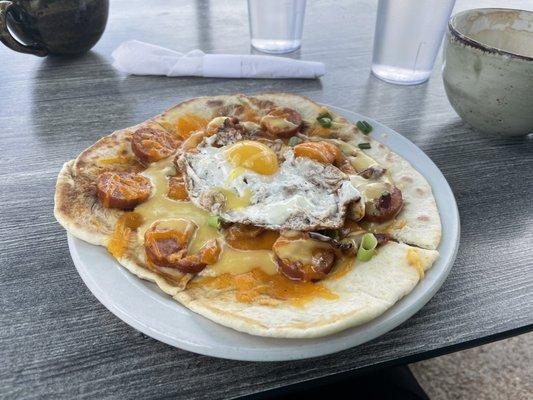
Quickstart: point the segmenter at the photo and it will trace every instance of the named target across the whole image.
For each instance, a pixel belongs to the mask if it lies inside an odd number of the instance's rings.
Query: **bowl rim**
[[[533,61],[533,57],[511,52],[489,45],[480,42],[460,32],[454,25],[458,17],[468,14],[481,11],[486,12],[507,12],[511,11],[516,12],[524,12],[533,15],[533,11],[520,9],[504,8],[492,8],[478,8],[461,11],[453,15],[448,22],[448,29],[451,35],[464,44],[490,53],[507,56],[518,59],[529,61]]]

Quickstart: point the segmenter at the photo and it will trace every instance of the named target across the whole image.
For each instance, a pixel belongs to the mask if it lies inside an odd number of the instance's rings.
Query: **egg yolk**
[[[269,147],[262,143],[255,141],[246,141],[238,142],[228,147],[226,151],[226,157],[231,164],[235,167],[242,167],[263,175],[271,175],[277,172],[278,168],[278,163],[276,154]]]

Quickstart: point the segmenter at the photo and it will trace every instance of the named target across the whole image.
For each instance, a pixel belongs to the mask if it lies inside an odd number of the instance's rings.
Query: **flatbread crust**
[[[335,279],[327,279],[321,282],[340,297],[336,300],[315,299],[300,307],[275,300],[268,305],[257,303],[251,304],[236,302],[233,290],[218,290],[208,286],[186,285],[193,277],[189,274],[176,274],[170,279],[154,272],[147,266],[142,245],[136,235],[132,235],[128,250],[118,261],[131,272],[143,279],[155,282],[162,290],[190,309],[218,323],[250,334],[273,337],[304,338],[323,336],[366,322],[378,316],[413,289],[420,279],[420,274],[407,260],[408,250],[416,250],[424,270],[429,269],[439,254],[436,249],[440,241],[441,231],[440,217],[430,186],[423,176],[406,161],[381,144],[358,131],[355,125],[332,113],[340,127],[336,132],[338,137],[350,143],[370,142],[372,148],[364,151],[388,170],[394,182],[402,191],[405,204],[397,219],[406,220],[404,225],[392,231],[392,237],[401,243],[390,242],[380,248],[378,254],[367,263],[357,263],[344,275]],[[195,98],[181,103],[159,115],[136,126],[115,132],[101,139],[82,153],[74,160],[65,163],[58,177],[55,196],[55,215],[60,224],[74,236],[93,244],[106,246],[113,232],[116,222],[123,212],[102,207],[96,197],[95,181],[100,172],[112,170],[142,171],[145,167],[137,161],[131,150],[130,142],[132,133],[142,127],[149,126],[174,132],[176,123],[181,117],[192,114],[209,120],[217,116],[231,115],[242,118],[246,114],[252,112],[258,116],[265,115],[273,106],[286,106],[299,111],[305,121],[315,121],[321,106],[304,97],[283,93],[266,93],[252,96],[234,95]]]

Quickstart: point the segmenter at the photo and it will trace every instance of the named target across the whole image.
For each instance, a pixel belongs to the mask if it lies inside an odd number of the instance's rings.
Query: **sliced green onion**
[[[323,117],[321,117],[317,118],[317,120],[322,127],[327,128],[331,128],[332,124],[332,119],[325,116]]]
[[[332,115],[328,112],[327,111],[325,112],[320,113],[317,119],[324,118],[329,118],[327,119],[333,120],[333,119]]]
[[[374,254],[375,249],[378,243],[377,238],[371,233],[367,233],[363,235],[359,248],[357,252],[357,259],[360,261],[367,261],[371,259]]]
[[[359,143],[358,146],[361,149],[370,149],[371,147],[370,143]]]
[[[303,140],[300,138],[296,136],[294,136],[289,139],[288,144],[289,146],[293,147],[302,142]]]
[[[214,228],[219,229],[220,229],[222,222],[221,218],[219,216],[215,215],[209,215],[207,221],[208,225]]]
[[[366,121],[357,121],[356,125],[359,130],[364,134],[366,135],[370,133],[373,129],[372,125],[371,125]]]

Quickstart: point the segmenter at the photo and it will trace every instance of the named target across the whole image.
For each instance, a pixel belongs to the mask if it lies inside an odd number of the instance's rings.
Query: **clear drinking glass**
[[[252,46],[258,50],[269,53],[285,53],[293,51],[300,47],[301,43],[306,0],[248,0],[249,21]]]
[[[390,83],[409,85],[425,82],[431,74],[455,0],[379,0],[376,24],[372,65],[372,73],[379,78]]]

